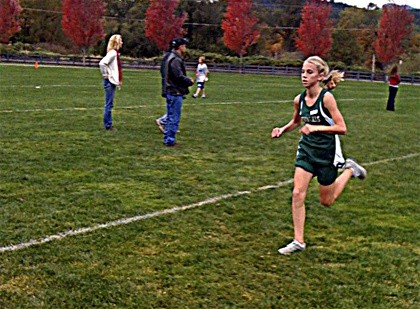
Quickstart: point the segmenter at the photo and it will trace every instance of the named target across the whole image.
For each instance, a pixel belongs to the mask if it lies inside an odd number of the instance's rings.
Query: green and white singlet
[[[337,134],[329,134],[321,132],[313,132],[308,135],[302,134],[302,135],[299,141],[296,161],[306,161],[312,164],[325,166],[344,167],[345,161],[342,152],[339,138]],[[323,100],[325,94],[329,90],[323,89],[313,105],[309,107],[305,102],[306,90],[301,93],[299,101],[299,114],[302,120],[306,124],[331,126],[335,124],[328,110],[324,107]]]

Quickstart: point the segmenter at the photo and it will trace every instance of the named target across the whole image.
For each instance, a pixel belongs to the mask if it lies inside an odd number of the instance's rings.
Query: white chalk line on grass
[[[375,165],[379,164],[386,163],[398,160],[403,160],[418,156],[420,155],[420,153],[412,153],[401,157],[391,158],[375,161],[373,162],[363,163],[363,166],[368,166]]]
[[[187,210],[218,202],[219,201],[239,196],[253,194],[251,193],[282,187],[293,183],[293,178],[276,184],[262,186],[254,190],[240,191],[235,193],[227,194],[211,198],[195,203],[188,205],[175,207],[142,215],[121,219],[88,227],[71,230],[48,236],[38,240],[32,240],[18,244],[0,247],[0,253],[18,251],[32,246],[39,245],[50,242],[54,240],[60,240],[68,237],[87,233],[111,227],[125,225],[142,220]],[[413,153],[400,157],[390,158],[368,163],[364,163],[363,165],[367,166],[391,162],[392,161],[408,159],[420,155],[420,153]]]
[[[73,111],[77,111],[102,110],[104,107],[94,107],[90,108],[84,107],[74,107],[70,108],[53,108],[55,109],[48,108],[40,109],[42,108],[34,109],[26,109],[4,110],[0,110],[0,114],[3,113],[19,113],[42,112],[52,112]],[[250,104],[261,104],[284,103],[292,103],[292,100],[272,100],[268,101],[234,101],[228,102],[210,102],[190,103],[186,104],[186,106],[221,105],[227,105]],[[119,110],[131,110],[149,107],[153,105],[137,105],[135,106],[119,106],[114,109]],[[343,99],[342,101],[353,101],[356,99]],[[164,102],[162,102],[163,107]]]
[[[48,108],[42,109],[25,109],[19,110],[21,109],[9,110],[0,110],[0,113],[20,113],[41,112],[39,113],[46,112],[52,112],[75,111],[87,111],[91,110],[93,111],[102,110],[104,107],[94,107],[90,108],[82,107],[74,107],[72,108],[56,108],[52,109]],[[292,100],[278,100],[274,101],[270,101],[248,102],[238,102],[240,101],[232,102],[225,102],[203,103],[205,102],[188,104],[188,106],[219,105],[225,105],[250,104],[260,104],[283,103],[292,103]],[[137,105],[135,106],[119,106],[114,109],[118,110],[131,110],[150,107],[153,105]],[[162,106],[165,104],[162,102]]]
[[[38,89],[42,87],[43,88],[63,88],[67,87],[76,88],[80,89],[80,87],[87,88],[99,88],[98,85],[86,85],[64,84],[51,84],[49,85],[6,85],[0,86],[0,88],[32,88],[37,87]]]

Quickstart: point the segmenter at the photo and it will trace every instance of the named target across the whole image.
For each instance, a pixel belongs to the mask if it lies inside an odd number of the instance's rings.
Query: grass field
[[[347,124],[348,133],[341,138],[344,153],[365,165],[369,175],[365,181],[352,179],[336,203],[328,208],[319,205],[317,180],[312,183],[307,197],[306,250],[290,256],[279,256],[277,249],[291,240],[293,235],[290,209],[294,158],[299,135],[297,131],[275,140],[270,138],[272,128],[290,121],[293,110],[292,98],[302,90],[299,78],[211,73],[206,100],[188,98],[184,101],[180,132],[177,137],[180,148],[165,148],[162,143],[162,135],[153,121],[164,112],[164,100],[160,96],[160,79],[157,71],[124,71],[124,86],[116,94],[114,122],[118,132],[106,132],[102,126],[103,91],[99,69],[58,68],[0,65],[0,119],[1,123],[0,170],[0,308],[419,308],[420,212],[419,203],[420,155],[419,138],[420,86],[400,85],[395,113],[386,112],[387,84],[345,81],[334,92]]]

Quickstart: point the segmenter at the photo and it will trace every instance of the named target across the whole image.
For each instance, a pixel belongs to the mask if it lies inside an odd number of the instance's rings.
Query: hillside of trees
[[[305,30],[299,30],[305,22],[304,8],[307,4],[306,0],[261,0],[255,1],[237,0],[233,1],[201,0],[160,0],[164,4],[169,2],[176,3],[174,12],[155,12],[160,24],[153,24],[155,30],[173,22],[173,17],[184,17],[180,33],[189,40],[188,49],[205,54],[227,57],[249,57],[269,59],[305,59],[305,51],[297,47],[297,42],[303,34],[313,30],[309,27]],[[137,58],[150,58],[162,56],[163,49],[153,38],[153,32],[147,35],[148,17],[153,16],[148,8],[159,0],[112,0],[104,1],[94,0],[99,6],[104,5],[104,13],[100,18],[103,34],[102,38],[95,42],[76,43],[77,31],[72,39],[70,34],[77,30],[63,28],[63,14],[72,14],[64,9],[66,0],[0,0],[0,4],[15,2],[20,3],[21,11],[18,17],[20,21],[20,29],[3,42],[1,50],[16,49],[46,50],[62,54],[73,54],[104,55],[108,38],[115,33],[121,33],[124,39],[123,55]],[[378,50],[381,46],[375,47],[379,36],[388,37],[382,28],[397,24],[393,18],[403,18],[390,15],[388,25],[381,26],[385,10],[371,3],[365,10],[339,3],[312,0],[328,7],[331,12],[321,11],[319,17],[327,19],[321,36],[331,36],[331,43],[322,56],[329,61],[335,61],[362,68],[371,68],[373,55],[376,54],[376,67],[380,69],[400,59],[405,64],[403,69],[408,73],[420,72],[420,10],[404,7],[410,26],[401,30],[405,35],[399,39],[395,55],[391,55],[391,60],[378,61]],[[254,28],[255,40],[243,46],[240,54],[226,44],[232,41],[232,37],[226,37],[227,31],[221,26],[229,18],[227,14],[229,6],[241,2],[250,2],[252,6],[250,19],[256,17],[257,22]],[[237,9],[231,10],[232,20],[241,8],[237,5]],[[320,35],[312,34],[312,40]],[[247,26],[231,25],[230,27],[243,27]],[[247,17],[242,14],[239,20]],[[309,43],[302,42],[303,47]],[[75,0],[71,3],[81,2]]]

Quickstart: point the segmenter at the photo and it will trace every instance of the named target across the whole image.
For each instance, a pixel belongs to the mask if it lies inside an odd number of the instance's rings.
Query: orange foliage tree
[[[17,32],[20,30],[20,20],[18,17],[22,10],[22,9],[18,0],[0,0],[0,43],[8,43],[10,38]]]
[[[330,49],[332,45],[332,22],[329,18],[332,10],[330,5],[328,5],[326,1],[318,0],[309,0],[302,9],[302,20],[298,29],[298,35],[295,40],[297,48],[303,52],[306,57],[313,55],[324,56]]]
[[[414,17],[405,7],[394,5],[383,6],[383,14],[380,21],[380,27],[377,38],[374,43],[377,59],[384,64],[388,64],[404,52],[402,45],[403,39],[408,38],[411,33],[413,28],[412,24]]]
[[[170,40],[176,37],[182,37],[186,31],[182,28],[187,18],[187,13],[180,14],[182,15],[177,17],[174,13],[179,3],[179,0],[152,0],[149,7],[146,12],[145,27],[145,32],[146,36],[150,41],[154,42],[159,49],[163,51],[168,48]]]
[[[105,3],[101,0],[62,0],[62,11],[63,15],[62,20],[63,32],[78,46],[83,50],[83,63],[85,60],[86,50],[90,47],[97,43],[105,37],[105,33],[103,29],[103,23],[102,19],[105,13]]]
[[[228,0],[227,12],[226,12],[222,21],[222,30],[224,30],[223,41],[226,46],[233,51],[239,54],[240,57],[245,54],[248,47],[256,43],[256,42],[259,37],[260,33],[257,28],[258,19],[254,14],[252,8],[252,0]]]

